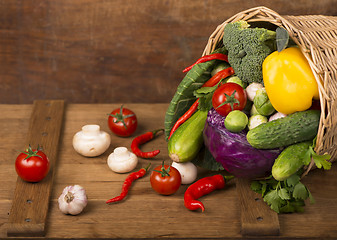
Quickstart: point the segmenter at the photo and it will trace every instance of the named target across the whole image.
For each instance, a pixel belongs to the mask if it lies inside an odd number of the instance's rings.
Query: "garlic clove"
[[[118,147],[114,149],[114,150],[108,157],[107,163],[108,163],[109,168],[113,171],[119,173],[126,173],[131,171],[136,168],[136,167],[138,163],[138,159],[136,155],[128,150],[126,147]]]
[[[95,124],[89,124],[91,125],[86,125],[82,127],[82,130],[76,133],[73,138],[73,146],[75,150],[75,151],[84,156],[89,157],[95,157],[100,155],[104,153],[109,147],[111,143],[111,138],[109,134],[103,131],[101,131],[100,126]]]

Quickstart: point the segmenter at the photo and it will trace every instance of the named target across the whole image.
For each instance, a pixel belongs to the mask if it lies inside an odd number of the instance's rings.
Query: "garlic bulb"
[[[111,170],[118,173],[126,173],[131,171],[136,168],[136,167],[138,163],[138,159],[136,155],[128,150],[126,147],[118,147],[116,148],[115,148],[113,153],[111,153],[108,157],[107,163]]]
[[[104,153],[109,147],[111,142],[111,138],[109,134],[105,132],[100,130],[100,126],[98,125],[92,124],[90,125],[86,125],[82,127],[82,130],[76,133],[73,138],[73,146],[76,151],[80,154],[87,157],[95,157],[100,155]]]
[[[62,193],[58,199],[59,207],[60,210],[65,214],[77,215],[77,214],[81,213],[84,208],[86,207],[87,203],[88,202],[86,193],[84,188],[79,185],[75,185],[73,186],[69,186],[65,187]]]

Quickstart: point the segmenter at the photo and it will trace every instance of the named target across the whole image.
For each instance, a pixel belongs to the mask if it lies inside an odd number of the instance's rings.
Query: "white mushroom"
[[[107,163],[111,170],[118,173],[126,173],[131,171],[136,168],[136,167],[138,163],[138,159],[136,155],[128,150],[126,147],[118,147],[114,149],[114,150],[108,157]]]
[[[98,156],[104,153],[109,147],[111,142],[111,138],[109,134],[105,132],[100,130],[100,126],[92,124],[93,125],[86,125],[82,127],[82,130],[76,133],[73,138],[73,146],[75,150],[75,151],[84,156],[89,157],[93,157]]]
[[[188,162],[180,163],[174,162],[173,161],[172,166],[178,170],[181,176],[182,182],[181,180],[181,184],[190,184],[194,182],[196,180],[197,176],[197,168],[192,162]]]

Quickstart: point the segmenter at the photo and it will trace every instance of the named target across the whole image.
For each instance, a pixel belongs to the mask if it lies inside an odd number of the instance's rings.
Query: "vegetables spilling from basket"
[[[314,108],[313,102],[319,101],[318,85],[308,62],[296,44],[290,39],[287,31],[279,26],[275,31],[262,28],[253,28],[245,20],[232,23],[228,23],[224,28],[223,45],[210,54],[203,57],[190,67],[185,69],[186,75],[179,85],[166,113],[165,120],[165,132],[168,143],[169,156],[175,162],[192,162],[207,169],[217,171],[224,169],[236,177],[259,179],[252,182],[252,189],[262,194],[265,202],[278,213],[302,211],[306,198],[312,198],[309,190],[299,181],[314,164],[319,168],[330,169],[331,165],[329,154],[320,156],[314,151],[321,113],[319,109]]]
[[[210,54],[202,57],[189,67],[183,70],[186,74],[173,97],[165,116],[165,136],[167,141],[169,156],[174,163],[157,165],[151,172],[149,184],[155,192],[161,195],[171,195],[177,192],[182,184],[188,185],[184,194],[184,204],[187,209],[204,211],[205,207],[199,198],[225,188],[227,181],[234,177],[252,179],[251,188],[262,195],[265,202],[277,213],[302,212],[307,199],[314,200],[309,190],[301,181],[313,165],[327,170],[331,168],[330,154],[318,155],[315,151],[316,138],[319,127],[321,112],[316,103],[319,99],[318,85],[307,61],[297,46],[289,38],[287,31],[279,27],[275,31],[262,28],[252,28],[245,20],[226,24],[224,30],[223,45]],[[143,133],[133,138],[130,145],[131,151],[124,147],[117,147],[108,157],[108,166],[115,173],[128,173],[119,195],[105,201],[109,204],[121,202],[126,198],[131,187],[136,180],[144,177],[149,171],[150,164],[134,172],[139,163],[138,158],[153,159],[161,152],[156,149],[150,152],[143,152],[140,146],[158,136],[164,129],[159,129]],[[96,125],[85,125],[80,133],[75,134],[73,144],[76,151],[87,158],[100,155],[110,147],[111,139]],[[134,112],[122,106],[109,114],[108,126],[115,135],[123,138],[132,136],[137,128],[137,118]],[[65,189],[59,200],[61,211],[67,214],[79,214],[88,203],[85,192],[79,197]],[[196,165],[209,170],[215,174],[198,179]],[[76,142],[81,142],[82,150],[77,146]],[[81,138],[77,140],[79,134]]]

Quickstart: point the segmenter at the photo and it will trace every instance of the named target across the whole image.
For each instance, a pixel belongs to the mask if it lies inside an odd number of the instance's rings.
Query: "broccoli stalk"
[[[225,48],[228,50],[228,61],[233,68],[237,76],[243,81],[247,83],[257,82],[259,83],[263,83],[262,72],[262,64],[265,58],[271,53],[276,50],[276,32],[262,28],[249,28],[250,25],[245,21],[241,20],[233,23],[229,23],[225,26],[224,31],[223,43]]]

